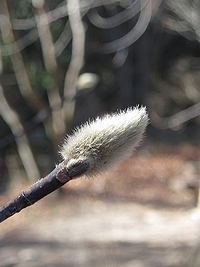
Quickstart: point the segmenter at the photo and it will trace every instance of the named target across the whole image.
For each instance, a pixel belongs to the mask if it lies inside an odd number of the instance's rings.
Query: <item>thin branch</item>
[[[48,24],[52,22],[68,15],[68,11],[67,7],[66,0],[62,2],[56,7],[52,10],[46,13],[47,18],[47,22]],[[105,1],[99,0],[88,0],[84,1],[80,1],[80,11],[82,12],[86,12],[90,10],[91,9],[96,8],[103,5],[106,6],[114,3],[119,4],[119,0],[109,0]],[[20,19],[11,19],[12,29],[17,30],[26,30],[33,29],[36,25],[36,23],[34,17],[30,17],[32,18]],[[0,26],[1,28],[8,24],[8,20],[6,16],[0,14]]]
[[[46,107],[46,106],[36,95],[31,85],[25,68],[24,63],[22,56],[20,52],[18,52],[14,54],[10,54],[10,57],[14,71],[15,76],[21,93],[27,101],[36,111],[40,110]],[[15,42],[15,37],[13,32],[11,28],[8,28],[8,32],[4,33],[6,35],[2,34],[2,38],[4,43],[11,43]],[[3,2],[0,2],[2,12],[3,12],[5,16],[10,19],[10,15],[8,9],[6,1],[1,1]]]
[[[122,12],[110,18],[102,18],[95,12],[91,10],[96,7],[103,5],[100,1],[81,1],[80,6],[81,18],[90,10],[92,11],[87,15],[93,24],[100,28],[111,28],[117,26],[126,21],[138,13],[142,9],[146,6],[148,0],[141,1],[141,7],[138,0]],[[31,31],[22,37],[20,39],[6,45],[2,46],[2,51],[3,56],[11,55],[19,52],[35,41],[39,38],[37,31],[35,28],[37,23],[36,23],[34,18],[22,19],[12,19],[10,26],[10,22],[6,16],[0,14],[0,24],[1,30],[7,32],[7,28],[11,26],[12,29],[17,30],[25,30],[32,29]],[[67,5],[62,4],[67,1],[63,1],[60,5],[53,10],[45,13],[41,15],[42,25],[44,26],[60,18],[64,17],[68,15]],[[55,52],[56,58],[60,55],[71,39],[71,33],[68,27],[68,23],[67,23],[63,32],[52,48]],[[103,3],[105,6],[111,4],[109,2]],[[112,3],[117,3],[117,1],[112,1]]]
[[[71,28],[72,34],[72,54],[70,63],[65,77],[64,88],[64,95],[67,95],[69,91],[70,92],[76,91],[76,82],[80,71],[83,65],[84,58],[85,40],[85,32],[82,20],[80,11],[79,0],[68,0],[68,10],[69,20]],[[63,108],[63,112],[65,119],[66,125],[68,128],[70,124],[73,116],[75,106],[75,102],[73,102],[69,104],[71,105],[64,105]]]
[[[145,31],[149,24],[151,18],[152,10],[151,4],[151,0],[149,0],[146,6],[142,9],[138,20],[134,28],[128,33],[124,36],[116,40],[112,41],[108,43],[100,44],[99,52],[107,54],[109,53],[113,53],[117,51],[121,50],[129,46],[138,40]]]
[[[52,10],[46,13],[48,24],[56,20],[66,16],[68,15],[68,8],[66,2],[66,0],[65,0],[62,2],[56,7]],[[89,0],[83,1],[84,0],[80,1],[80,11],[82,12],[86,12],[93,8],[95,8],[104,5],[104,6],[109,5],[114,3],[119,4],[119,0],[108,0],[104,1],[100,0]],[[26,30],[34,28],[36,25],[34,18],[29,18],[25,19],[13,19],[12,21],[12,25],[13,29],[18,30]],[[1,26],[3,22],[1,24],[1,19],[0,22]],[[7,17],[3,18],[6,19],[6,18]]]
[[[5,45],[1,46],[2,51],[2,55],[5,56],[9,56],[20,52],[28,46],[35,42],[38,38],[39,38],[38,33],[36,29],[34,29],[32,30],[24,36],[17,40]]]
[[[15,132],[15,136],[14,134],[9,134],[4,137],[0,139],[0,149],[15,141],[15,138],[23,135],[27,132],[29,131],[37,125],[42,122],[47,118],[54,112],[57,110],[61,110],[62,106],[60,102],[58,103],[54,103],[56,104],[52,107],[51,107],[41,110],[29,120],[25,122],[22,126],[23,130],[22,128],[20,131]],[[88,91],[94,89],[99,80],[98,76],[92,73],[92,74],[85,73],[85,74],[80,75],[77,81],[77,88],[79,88],[79,92],[70,92],[63,98],[62,99],[62,103],[64,103],[72,101],[76,99],[84,90]],[[1,70],[1,65],[0,68]]]
[[[52,192],[66,183],[70,180],[77,178],[84,174],[88,177],[95,176],[110,169],[115,165],[121,162],[131,155],[134,149],[140,144],[148,123],[148,116],[145,107],[137,108],[129,108],[123,111],[118,112],[86,123],[80,128],[75,130],[72,136],[67,136],[60,152],[62,156],[63,160],[51,173],[44,178],[40,180],[26,190],[21,192],[19,195],[0,209],[0,222],[20,211],[24,208],[33,204],[45,196]]]
[[[7,203],[7,204],[0,208],[0,222],[1,222],[12,216],[16,213],[20,212],[23,209],[33,204],[44,197],[57,189],[62,186],[69,181],[74,178],[78,175],[82,174],[87,170],[87,166],[77,173],[78,172],[74,172],[72,176],[70,175],[71,173],[67,170],[65,161],[64,161],[58,165],[51,173],[44,178],[41,179],[26,190],[23,191],[12,200]]]
[[[145,7],[148,2],[148,0],[143,1],[141,0],[136,0],[127,8],[121,12],[109,18],[105,18],[101,17],[95,10],[93,10],[87,14],[89,15],[87,15],[91,23],[97,27],[103,29],[108,29],[119,26],[121,24],[132,18],[137,14]]]
[[[32,3],[35,8],[35,17],[40,38],[41,45],[43,57],[45,68],[52,76],[53,77],[55,77],[54,84],[49,88],[48,88],[47,92],[49,103],[51,108],[57,104],[57,105],[62,103],[61,98],[59,92],[58,85],[57,87],[58,82],[56,81],[57,73],[58,66],[57,65],[53,42],[47,17],[43,6],[43,2],[41,2],[38,6],[36,0],[32,0]],[[57,109],[58,110],[52,110],[52,125],[53,135],[57,136],[58,135],[62,136],[64,134],[65,130],[65,125],[63,121],[61,110]]]
[[[23,127],[17,115],[10,107],[5,97],[3,91],[3,89],[0,84],[0,114],[6,123],[7,123],[15,137],[16,142],[18,149],[19,155],[21,159],[23,165],[26,172],[27,176],[32,182],[39,179],[40,175],[39,176],[39,171],[35,162],[34,157],[29,145],[26,135],[20,135],[23,131]]]
[[[162,118],[158,116],[154,111],[154,113],[152,117],[152,125],[160,129],[171,129],[177,127],[186,122],[200,115],[200,103],[198,103],[194,105],[181,111],[176,114],[166,118]]]
[[[48,24],[58,19],[66,16],[67,14],[67,7],[66,2],[65,0],[56,7],[52,10],[46,13],[47,18],[47,22]],[[12,19],[12,28],[15,30],[26,30],[34,28],[36,25],[36,23],[34,17],[30,17],[32,18],[20,19]]]
[[[53,48],[55,52],[56,57],[59,57],[63,51],[67,46],[71,40],[72,36],[70,27],[69,22],[70,21],[67,21],[63,30],[61,34],[57,40],[54,44]]]

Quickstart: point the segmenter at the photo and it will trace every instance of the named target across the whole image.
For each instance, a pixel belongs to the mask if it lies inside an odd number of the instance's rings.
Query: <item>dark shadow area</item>
[[[179,266],[182,256],[187,254],[190,247],[184,244],[174,245],[173,247],[166,244],[158,244],[124,242],[88,242],[87,240],[75,243],[73,242],[57,242],[52,240],[47,241],[23,239],[18,232],[18,234],[7,240],[1,240],[0,245],[0,267],[16,266],[21,267],[27,266],[32,267],[45,267],[49,266],[60,267],[93,267],[98,267],[107,266],[111,267],[122,266],[132,267],[136,266],[161,267],[172,267]]]

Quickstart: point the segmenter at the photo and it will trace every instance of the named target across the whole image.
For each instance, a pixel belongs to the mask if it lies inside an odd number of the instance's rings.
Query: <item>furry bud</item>
[[[133,151],[140,143],[148,123],[148,116],[145,107],[140,108],[136,107],[135,108],[131,108],[108,115],[107,115],[102,118],[98,117],[94,120],[87,122],[79,128],[76,129],[72,135],[66,137],[60,153],[66,162],[68,173],[74,178],[79,176],[82,174],[81,169],[87,170],[83,173],[88,177],[95,176],[111,168],[131,155]]]

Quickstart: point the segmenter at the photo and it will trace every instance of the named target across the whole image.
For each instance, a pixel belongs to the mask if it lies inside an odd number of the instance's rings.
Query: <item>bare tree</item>
[[[85,62],[85,42],[87,26],[85,22],[85,16],[94,25],[99,29],[119,27],[123,23],[129,20],[136,21],[135,26],[127,32],[124,32],[122,36],[110,42],[98,44],[98,53],[103,54],[116,53],[117,57],[139,38],[145,31],[151,18],[153,7],[151,0],[136,0],[132,4],[125,1],[107,1],[103,4],[100,0],[92,1],[89,0],[85,1],[74,0],[62,1],[56,6],[43,1],[36,0],[32,0],[28,17],[23,19],[17,18],[14,9],[13,4],[4,0],[0,2],[1,11],[0,20],[2,57],[11,59],[13,72],[18,87],[22,96],[26,102],[34,112],[38,121],[43,123],[46,132],[51,141],[56,155],[57,147],[64,135],[70,131],[76,104],[76,97],[82,89],[93,88],[100,79],[92,73],[87,76],[81,75]],[[26,52],[29,46],[33,45],[36,41],[41,53],[39,60],[43,70],[51,77],[52,83],[46,86],[45,91],[47,98],[45,99],[39,96],[32,82],[32,73],[28,70],[27,65],[29,56]],[[2,107],[5,106],[11,117],[15,118],[13,124],[7,119],[2,111],[2,115],[11,129],[15,136],[17,136],[14,124],[18,126],[24,134],[22,124],[20,127],[20,120],[18,112],[10,108],[9,101],[4,97],[2,88]],[[60,68],[58,59],[66,49],[71,55],[66,70],[62,78],[63,82],[59,82]],[[119,5],[121,11],[109,18],[104,18],[99,15],[98,9],[103,6],[107,9],[113,6],[118,7]],[[63,19],[64,25],[59,36],[55,39],[53,35],[52,24],[60,19]],[[33,168],[36,169],[37,163],[32,156]],[[24,158],[22,161],[25,169],[28,173]],[[26,138],[21,135],[18,139]],[[38,180],[38,174],[34,177]],[[1,74],[4,75],[4,69]]]
[[[56,54],[54,50],[54,46],[49,26],[48,17],[44,8],[44,2],[36,1],[32,1],[34,9],[34,13],[36,24],[33,26],[36,26],[38,31],[38,35],[41,45],[42,52],[45,69],[54,79],[53,88],[48,88],[47,92],[49,104],[51,111],[51,116],[44,124],[52,142],[56,146],[60,143],[61,137],[63,137],[65,133],[65,126],[62,109],[62,96],[59,92],[58,83],[56,79],[58,70],[56,59]],[[5,0],[1,2],[1,3],[4,26],[4,29],[2,25],[2,39],[4,43],[7,43],[13,47],[16,51],[8,51],[7,53],[11,60],[15,76],[21,93],[25,99],[31,106],[37,112],[47,108],[46,103],[42,101],[35,93],[31,84],[25,68],[24,60],[21,54],[22,41],[26,42],[26,39],[18,40],[17,41],[12,28],[10,28],[12,19],[10,17],[9,9]],[[79,54],[77,54],[77,50],[73,48],[72,51],[74,51],[72,58],[72,62],[74,61],[74,57],[78,60],[77,64],[73,64],[73,69],[68,76],[71,78],[72,71],[76,73],[72,83],[68,86],[68,90],[71,86],[74,91],[75,89],[75,83],[82,65],[79,61]],[[33,156],[31,160],[26,157],[26,153],[20,153],[21,157],[23,156],[22,161],[26,170],[31,169],[33,172],[37,170]],[[2,105],[3,108],[7,104],[5,112],[15,119],[15,124],[20,125],[17,114],[9,108],[9,103],[4,101]],[[79,33],[75,31],[75,40],[78,36],[78,44],[84,44],[84,33],[79,37]],[[27,168],[24,160],[28,161],[33,162],[34,166],[35,167]],[[82,49],[81,61],[83,61],[84,49]],[[72,98],[76,95],[75,90],[71,96]],[[39,174],[35,175],[35,179],[39,179]],[[12,123],[6,121],[11,128]],[[34,177],[34,175],[30,175],[28,171],[28,177]],[[79,24],[81,23],[81,18],[78,18]],[[66,93],[63,97],[70,97]],[[5,99],[2,94],[2,102]],[[73,9],[73,3],[71,3],[72,9]],[[7,45],[7,49],[11,47]],[[67,81],[68,84],[71,81]],[[72,111],[71,118],[73,115]],[[71,11],[73,17],[73,11],[72,12]]]
[[[26,136],[27,135],[23,135],[23,127],[18,116],[14,110],[10,106],[4,95],[3,89],[0,84],[0,113],[2,117],[9,126],[14,136],[15,136],[19,154],[25,169],[28,178],[32,181],[39,179],[40,175],[39,171],[32,152],[30,148],[28,140]],[[17,54],[11,55],[11,60],[13,64],[13,67],[17,81],[22,93],[27,99],[31,101],[31,103],[39,109],[41,108],[40,102],[36,98],[29,83],[23,63],[23,61],[20,53],[15,53]],[[8,31],[2,31],[2,38],[4,42],[14,40],[14,36],[10,28],[7,28]],[[2,9],[7,17],[9,18],[9,15],[6,3],[6,1],[2,1],[1,6],[2,4]],[[3,66],[2,62],[2,58],[0,56],[0,77],[2,74],[2,70]]]
[[[159,128],[166,129],[180,127],[184,123],[200,115],[200,111],[199,107],[200,97],[199,87],[200,83],[199,75],[200,61],[198,57],[188,55],[177,59],[174,63],[170,70],[168,70],[170,78],[169,79],[168,90],[168,96],[163,94],[164,97],[170,98],[181,106],[182,110],[176,114],[173,115],[166,118],[162,118],[156,114],[156,110],[152,116],[154,125]],[[159,18],[159,12],[157,15],[164,26],[176,34],[182,36],[188,40],[200,42],[200,32],[199,28],[200,18],[200,3],[198,0],[186,1],[188,0],[178,1],[167,0],[162,2],[162,7],[164,11]],[[160,92],[166,90],[166,84],[164,81],[159,83]],[[187,108],[183,108],[185,104]]]

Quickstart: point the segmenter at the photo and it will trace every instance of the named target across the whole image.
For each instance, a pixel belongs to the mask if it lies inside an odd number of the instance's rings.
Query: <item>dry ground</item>
[[[92,180],[78,179],[67,184],[60,194],[54,193],[39,202],[7,220],[0,225],[0,267],[14,266],[19,267],[65,267],[148,267],[169,267],[182,266],[200,236],[199,226],[200,218],[198,209],[194,209],[197,197],[200,151],[194,148],[187,147],[179,149],[169,149],[164,153],[155,153],[147,149],[140,149],[138,153],[111,172]],[[8,194],[0,197],[0,201],[2,205],[22,189],[18,187],[17,190],[12,191]]]

